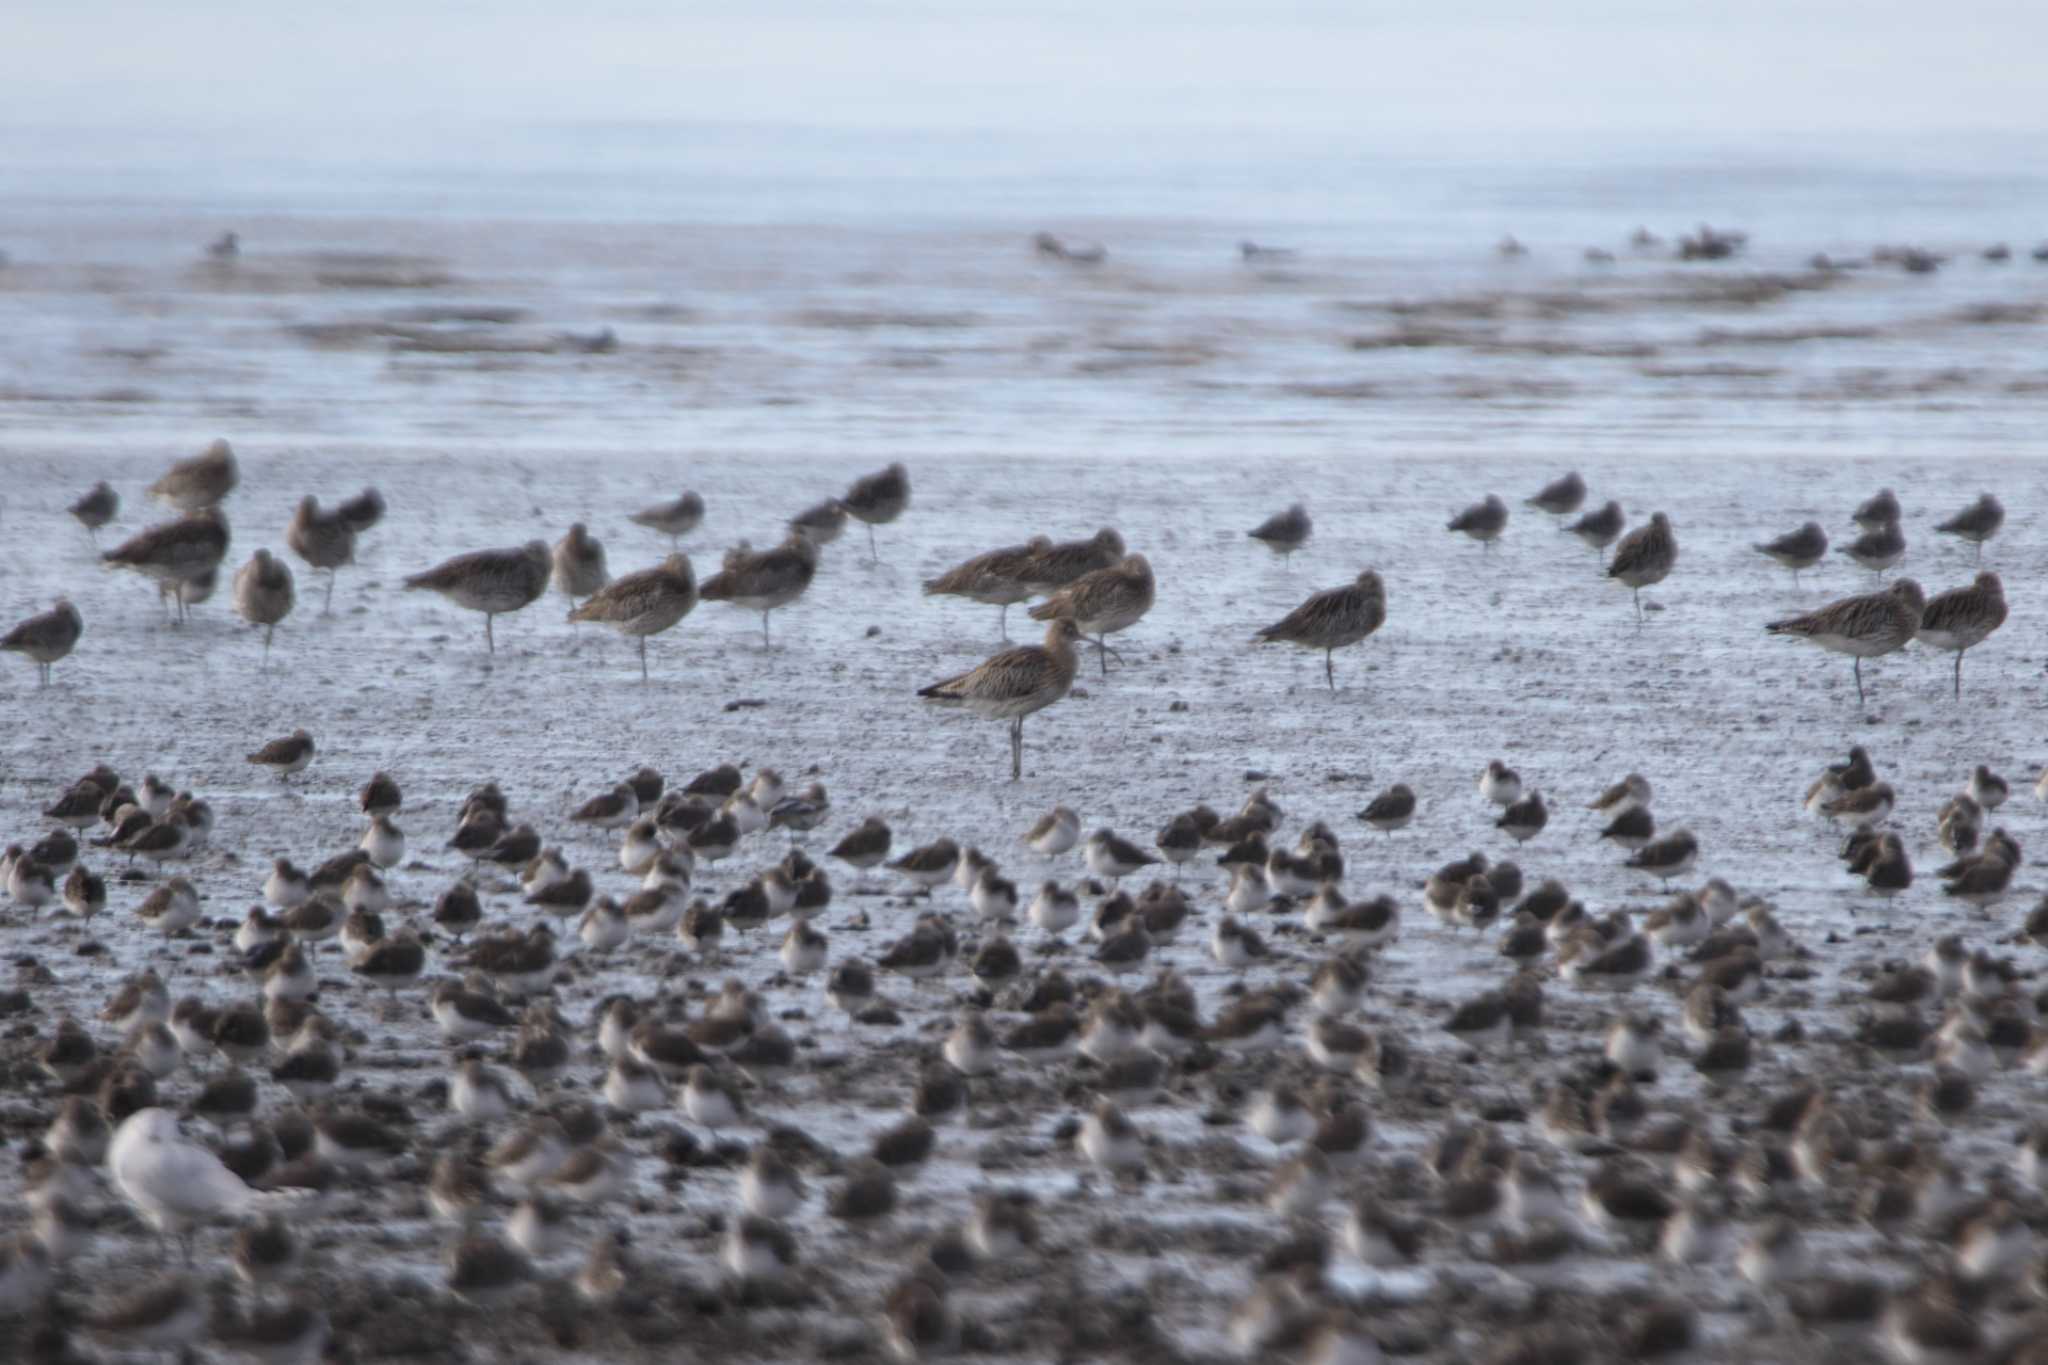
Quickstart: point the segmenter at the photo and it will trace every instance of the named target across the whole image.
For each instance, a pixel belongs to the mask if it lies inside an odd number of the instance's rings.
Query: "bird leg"
[[[648,681],[648,672],[646,656],[646,636],[638,636],[638,648],[643,684]]]
[[[1007,644],[1009,641],[1006,624],[1008,603],[999,604],[999,642]]]
[[[1326,681],[1330,690],[1334,693],[1333,651],[1326,648]]]
[[[1016,717],[1011,724],[1012,776],[1013,783],[1021,779],[1022,725],[1022,717]]]
[[[765,610],[762,612],[763,620],[764,652],[771,647],[769,640],[769,612]]]
[[[1865,702],[1865,695],[1860,676],[1860,657],[1852,657],[1853,669],[1859,696],[1859,706]]]
[[[322,615],[331,615],[332,597],[338,572],[338,568],[328,568],[328,579]]]
[[[871,563],[879,563],[873,523],[867,523],[867,529],[870,540],[871,554]]]
[[[1960,696],[1960,674],[1964,651],[1958,650],[1956,654],[1954,673],[1954,697],[1959,700]]]
[[[1643,623],[1643,615],[1640,600],[1640,589],[1632,589],[1638,628],[1640,629]]]
[[[493,618],[494,614],[486,611],[487,652],[494,655],[495,650],[494,645]]]

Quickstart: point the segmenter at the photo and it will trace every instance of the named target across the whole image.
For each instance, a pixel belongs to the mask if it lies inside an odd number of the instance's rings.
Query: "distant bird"
[[[1350,584],[1316,593],[1279,621],[1258,631],[1253,642],[1289,642],[1307,648],[1323,648],[1326,656],[1326,683],[1334,691],[1333,650],[1363,641],[1383,625],[1386,617],[1385,589],[1377,572],[1367,568]]]
[[[1965,651],[1984,641],[2004,623],[2008,614],[2000,577],[1994,572],[1980,571],[1971,587],[1948,590],[1929,599],[1921,613],[1918,638],[1931,647],[1955,651],[1954,694],[1960,697],[1960,673]]]
[[[1375,828],[1391,834],[1411,823],[1416,807],[1416,796],[1407,785],[1397,783],[1375,797],[1358,814],[1358,818]]]
[[[225,440],[215,439],[199,454],[177,462],[148,489],[150,495],[182,512],[191,513],[214,507],[225,499],[238,484],[238,470],[231,448]]]
[[[1446,529],[1455,533],[1462,533],[1480,542],[1488,551],[1504,531],[1508,521],[1508,507],[1497,495],[1488,494],[1482,502],[1468,507],[1446,523]]]
[[[1313,524],[1303,505],[1296,503],[1285,511],[1271,516],[1247,533],[1248,537],[1259,541],[1272,551],[1285,559],[1305,545],[1312,536]]]
[[[68,598],[59,598],[51,610],[28,618],[16,625],[0,638],[0,650],[25,654],[37,663],[40,686],[48,686],[52,666],[70,653],[83,633],[82,616]]]
[[[1887,486],[1861,504],[1851,516],[1854,523],[1865,530],[1874,530],[1885,525],[1896,525],[1902,518],[1901,505],[1893,490]]]
[[[1810,613],[1767,624],[1767,633],[1807,639],[1832,652],[1852,655],[1860,705],[1866,700],[1860,677],[1861,658],[1882,656],[1904,648],[1917,632],[1926,600],[1917,583],[1910,579],[1899,579],[1885,591],[1840,599]]]
[[[374,487],[366,487],[361,493],[338,504],[334,513],[359,536],[367,532],[380,522],[386,510],[386,502],[380,491]]]
[[[1998,533],[2002,526],[2005,514],[2001,503],[1993,494],[1986,492],[1970,505],[1936,526],[1936,533],[1954,535],[1973,544],[1977,560],[1981,561],[1983,544]]]
[[[643,681],[647,680],[646,647],[647,637],[669,630],[692,611],[697,603],[698,591],[690,560],[677,552],[654,568],[627,574],[604,586],[567,616],[570,622],[605,624],[637,641]]]
[[[1033,240],[1034,249],[1039,255],[1076,265],[1093,266],[1101,264],[1107,257],[1106,247],[1096,242],[1068,242],[1049,232],[1035,233]]]
[[[547,544],[535,539],[521,547],[481,550],[458,555],[424,572],[405,578],[405,589],[434,591],[458,606],[486,614],[487,652],[495,653],[493,623],[496,614],[518,611],[534,602],[545,592],[551,573],[551,556]]]
[[[1607,568],[1607,576],[1629,587],[1634,598],[1639,627],[1643,619],[1640,597],[1641,588],[1660,582],[1669,574],[1678,557],[1678,546],[1667,515],[1661,511],[1654,514],[1649,524],[1629,533],[1617,547]]]
[[[702,497],[693,491],[685,491],[675,500],[646,507],[629,515],[629,520],[670,538],[673,547],[700,524],[706,508]]]
[[[229,528],[218,508],[209,507],[177,520],[150,527],[100,557],[110,567],[131,569],[157,582],[160,588],[176,596],[178,621],[184,621],[188,604],[203,598],[202,585],[209,593],[211,581],[229,546]]]
[[[1583,504],[1587,491],[1585,482],[1577,471],[1572,471],[1546,485],[1533,496],[1525,500],[1525,504],[1555,516],[1563,516],[1576,512]]]
[[[787,524],[790,529],[803,532],[813,543],[822,547],[836,541],[843,532],[846,519],[845,509],[836,498],[827,498],[791,518]]]
[[[610,580],[602,543],[589,535],[584,522],[572,523],[567,533],[552,547],[552,581],[557,590],[569,597],[573,609],[577,599],[591,597]]]
[[[1796,586],[1801,572],[1812,568],[1824,559],[1829,543],[1826,533],[1818,522],[1809,520],[1797,529],[1767,542],[1757,543],[1752,547],[1792,571]]]
[[[922,689],[917,695],[942,705],[959,706],[985,718],[1009,719],[1013,782],[1021,778],[1022,728],[1025,717],[1062,699],[1072,687],[1077,665],[1075,646],[1080,631],[1073,620],[1059,616],[1048,626],[1043,646],[1020,646],[1000,651],[973,670]]]
[[[905,465],[893,462],[884,471],[856,479],[840,502],[846,512],[867,526],[871,544],[871,562],[878,561],[874,535],[874,526],[894,522],[903,512],[910,502],[910,483]]]
[[[803,532],[793,530],[780,546],[757,553],[744,543],[726,553],[720,572],[703,581],[698,592],[702,601],[728,601],[738,607],[761,612],[765,650],[769,645],[769,613],[796,600],[811,585],[820,559],[818,549]]]
[[[1032,618],[1041,621],[1072,620],[1081,636],[1094,635],[1104,678],[1109,654],[1118,652],[1106,645],[1106,635],[1127,629],[1145,615],[1154,604],[1155,582],[1149,562],[1144,555],[1128,555],[1116,565],[1087,574],[1052,594],[1047,601],[1029,609]]]
[[[923,583],[924,595],[951,595],[1000,606],[999,635],[1007,641],[1006,622],[1008,606],[1028,599],[1034,593],[1026,577],[1033,560],[1053,547],[1050,538],[1039,535],[1022,544],[1007,546],[975,556]]]
[[[233,603],[236,613],[249,624],[263,627],[266,665],[275,626],[286,618],[293,608],[295,599],[293,577],[288,566],[272,556],[268,549],[258,548],[233,579]]]
[[[206,255],[213,261],[223,263],[233,262],[239,255],[239,235],[232,231],[225,231],[218,237],[208,243],[205,249]]]
[[[331,611],[332,595],[338,568],[354,562],[356,533],[348,520],[337,511],[323,512],[315,496],[307,495],[301,499],[287,528],[286,541],[288,548],[311,568],[326,571],[328,581],[323,613]]]
[[[1907,547],[1903,531],[1898,523],[1890,521],[1865,532],[1847,545],[1837,546],[1838,552],[1845,554],[1862,567],[1873,572],[1881,572],[1894,566],[1904,557]]]
[[[294,731],[291,735],[270,741],[257,750],[246,755],[249,763],[268,768],[285,779],[308,766],[315,754],[315,742],[306,730],[302,728]]]
[[[1583,515],[1575,522],[1559,529],[1575,535],[1598,554],[1620,536],[1625,526],[1625,517],[1619,502],[1610,500],[1597,510]]]
[[[86,528],[96,543],[96,531],[106,525],[117,515],[120,505],[120,498],[106,481],[100,481],[68,507],[68,512]]]

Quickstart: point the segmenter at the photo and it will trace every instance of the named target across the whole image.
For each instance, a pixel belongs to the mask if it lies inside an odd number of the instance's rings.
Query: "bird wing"
[[[125,1154],[113,1175],[129,1199],[140,1205],[161,1208],[183,1218],[192,1219],[239,1215],[256,1194],[212,1153],[195,1145],[178,1142],[149,1142]]]

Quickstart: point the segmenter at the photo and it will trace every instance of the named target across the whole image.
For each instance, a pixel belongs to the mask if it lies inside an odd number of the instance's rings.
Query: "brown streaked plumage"
[[[288,616],[296,602],[293,577],[288,566],[273,556],[268,549],[258,548],[247,563],[237,571],[233,580],[233,605],[237,614],[250,624],[263,627],[266,665],[275,626]]]
[[[24,653],[37,663],[39,674],[39,685],[48,686],[51,665],[69,655],[82,633],[82,617],[68,598],[59,598],[51,610],[28,618],[16,625],[0,638],[0,651]]]
[[[551,555],[546,543],[536,539],[518,547],[480,550],[458,555],[424,572],[405,578],[405,589],[434,591],[458,606],[486,614],[487,651],[495,653],[493,624],[495,615],[517,611],[534,602],[545,592],[551,572]]]
[[[953,595],[1000,607],[999,630],[1002,639],[1007,640],[1006,621],[1008,606],[1028,599],[1034,592],[1025,575],[1036,558],[1054,548],[1049,538],[1039,534],[1023,544],[1009,546],[977,555],[923,583],[924,595]]]
[[[1108,655],[1116,652],[1106,645],[1106,635],[1126,629],[1144,616],[1154,604],[1155,582],[1149,563],[1143,555],[1129,555],[1113,566],[1084,575],[1029,611],[1035,620],[1050,621],[1064,618],[1073,620],[1082,636],[1093,634],[1105,678]]]
[[[238,484],[238,472],[234,456],[228,442],[217,438],[199,454],[177,462],[148,489],[150,495],[182,512],[190,513],[213,507],[225,499]]]
[[[763,552],[754,552],[745,542],[726,553],[720,572],[703,581],[698,592],[702,601],[727,601],[746,609],[762,613],[764,649],[769,646],[769,613],[798,599],[814,579],[819,560],[818,547],[801,531],[792,531],[781,545]]]
[[[1979,572],[1971,586],[1942,592],[1927,601],[1921,614],[1917,638],[1935,648],[1955,651],[1954,694],[1960,698],[1960,672],[1965,651],[1984,641],[2006,621],[2007,607],[1999,575],[1992,571]]]
[[[1634,597],[1639,628],[1643,620],[1639,589],[1663,581],[1678,559],[1678,546],[1667,515],[1661,511],[1653,514],[1649,524],[1631,532],[1621,540],[1607,568],[1607,576],[1629,587]]]
[[[1048,626],[1043,646],[1019,646],[999,652],[971,671],[921,689],[917,695],[943,705],[961,706],[984,718],[1009,719],[1013,782],[1021,778],[1022,728],[1024,717],[1063,698],[1072,687],[1077,665],[1075,646],[1080,630],[1070,618],[1058,617]]]
[[[1359,643],[1377,630],[1386,620],[1385,590],[1380,576],[1372,569],[1362,571],[1353,583],[1316,593],[1282,619],[1258,632],[1254,642],[1286,642],[1309,648],[1323,648],[1326,656],[1326,682],[1334,692],[1333,649]]]
[[[107,566],[133,569],[157,582],[160,588],[176,597],[179,621],[185,619],[187,605],[204,595],[195,590],[211,581],[226,553],[230,537],[226,520],[217,507],[209,507],[182,518],[150,527],[100,557]]]
[[[1828,650],[1852,655],[1860,705],[1865,699],[1859,671],[1862,657],[1878,657],[1901,649],[1916,635],[1926,600],[1918,584],[1910,579],[1899,579],[1884,591],[1840,599],[1815,611],[1767,624],[1767,633],[1807,639]]]
[[[647,681],[646,638],[670,629],[693,610],[699,596],[691,564],[686,555],[672,553],[658,566],[622,576],[603,587],[567,615],[570,622],[603,623],[637,640],[643,681]]]

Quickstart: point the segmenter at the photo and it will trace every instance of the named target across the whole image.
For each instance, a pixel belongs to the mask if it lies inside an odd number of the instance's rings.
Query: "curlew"
[[[670,538],[673,547],[700,524],[705,510],[703,499],[693,491],[685,491],[675,500],[646,507],[629,515],[629,520],[638,525],[646,527]]]
[[[1291,643],[1309,649],[1322,648],[1326,654],[1326,684],[1334,691],[1333,649],[1359,643],[1375,632],[1386,619],[1385,589],[1378,573],[1367,568],[1351,584],[1315,593],[1281,620],[1257,632],[1254,641]]]
[[[2005,514],[2002,504],[1993,494],[1986,492],[1971,504],[1936,526],[1937,533],[1956,536],[1973,544],[1976,560],[1981,563],[1983,544],[1997,534],[2002,526]]]
[[[1129,555],[1114,566],[1082,576],[1029,611],[1034,620],[1047,621],[1065,618],[1073,620],[1082,636],[1093,635],[1105,678],[1109,654],[1117,652],[1106,645],[1106,634],[1123,631],[1141,619],[1152,607],[1155,597],[1153,573],[1143,555]]]
[[[245,565],[236,572],[232,583],[234,611],[249,624],[264,627],[264,653],[266,666],[275,626],[286,618],[293,608],[295,599],[293,576],[288,566],[273,556],[268,549],[258,548]]]
[[[1259,541],[1285,561],[1308,542],[1313,532],[1313,524],[1303,505],[1298,503],[1268,518],[1259,525],[1246,533],[1248,537]]]
[[[1048,625],[1043,646],[1020,646],[1002,650],[971,671],[921,689],[917,695],[941,705],[959,706],[985,718],[1009,720],[1013,782],[1021,779],[1022,729],[1025,717],[1062,699],[1072,686],[1077,666],[1075,646],[1080,631],[1072,619],[1058,616]]]
[[[1801,571],[1813,568],[1823,560],[1828,549],[1829,541],[1825,531],[1818,522],[1810,520],[1798,528],[1767,542],[1755,543],[1752,547],[1791,571],[1797,586]]]
[[[975,556],[923,583],[924,595],[950,595],[1000,607],[999,637],[1007,641],[1006,619],[1008,606],[1027,600],[1034,592],[1026,577],[1034,559],[1053,548],[1050,539],[1040,534],[1023,544],[1007,546]]]
[[[480,550],[458,555],[426,571],[404,579],[405,589],[434,591],[456,605],[486,614],[487,652],[495,653],[493,624],[495,615],[518,611],[536,601],[545,592],[551,572],[551,555],[545,542],[534,540],[521,547]]]
[[[793,530],[781,545],[763,552],[752,551],[745,542],[726,553],[720,572],[703,581],[698,594],[703,601],[728,601],[738,607],[761,612],[763,627],[764,649],[769,648],[769,613],[796,600],[808,588],[815,575],[819,558],[818,548],[801,532]]]
[[[677,552],[653,568],[628,574],[609,583],[568,614],[569,622],[605,624],[637,640],[643,682],[647,680],[646,638],[672,628],[695,607],[699,596],[689,558]]]
[[[311,568],[327,572],[327,583],[323,614],[330,612],[336,574],[340,567],[354,562],[356,532],[351,522],[338,511],[323,512],[315,496],[307,495],[302,497],[287,528],[286,539],[288,548]]]
[[[1942,592],[1926,602],[1921,614],[1917,637],[1926,645],[1955,652],[1954,695],[1960,697],[1960,674],[1964,652],[1982,642],[2006,621],[2007,607],[1999,575],[1988,570],[1978,574],[1971,586]]]
[[[1861,658],[1882,656],[1904,648],[1918,630],[1925,599],[1920,587],[1911,579],[1899,579],[1884,591],[1841,599],[1806,614],[1767,624],[1767,633],[1807,639],[1830,651],[1852,655],[1860,705],[1866,700],[1860,677]]]
[[[238,484],[238,470],[231,448],[225,440],[215,439],[199,454],[177,462],[148,489],[150,495],[182,512],[191,513],[214,507],[225,499]]]
[[[1607,568],[1607,576],[1629,587],[1634,598],[1639,629],[1643,620],[1639,590],[1661,581],[1669,574],[1678,557],[1678,547],[1667,515],[1661,511],[1654,514],[1647,526],[1637,528],[1621,540]]]
[[[577,605],[577,599],[590,597],[610,581],[602,543],[589,535],[584,523],[578,522],[571,525],[568,532],[552,547],[552,584],[570,600],[572,609]]]
[[[52,664],[69,655],[82,633],[82,616],[68,598],[59,598],[50,611],[33,616],[17,624],[0,639],[0,650],[25,654],[37,663],[39,674],[39,686],[48,686]]]
[[[115,549],[101,554],[102,562],[111,567],[130,568],[157,582],[161,590],[176,597],[178,621],[186,620],[188,605],[209,595],[215,574],[227,551],[230,537],[226,519],[217,507],[209,507],[172,522],[162,523],[144,530]]]
[[[904,511],[910,502],[910,483],[905,465],[893,462],[883,471],[856,479],[839,503],[846,513],[863,522],[868,528],[871,550],[871,562],[878,562],[874,526],[894,522]]]

